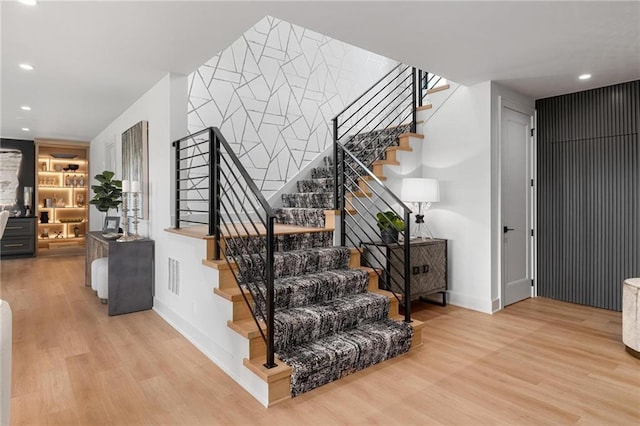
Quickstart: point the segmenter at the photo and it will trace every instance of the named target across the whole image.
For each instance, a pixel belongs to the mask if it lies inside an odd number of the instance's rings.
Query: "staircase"
[[[219,200],[216,209],[206,200],[210,217],[207,222],[188,221],[208,224],[207,241],[207,257],[202,263],[219,271],[219,286],[213,292],[233,304],[232,317],[227,323],[230,328],[248,340],[249,356],[242,362],[267,384],[269,405],[301,394],[355,372],[405,353],[422,345],[422,322],[409,322],[408,305],[403,319],[398,313],[404,295],[380,289],[378,283],[385,270],[376,267],[362,266],[362,249],[353,239],[345,240],[346,215],[352,219],[364,213],[361,207],[371,202],[371,183],[385,181],[384,166],[399,165],[396,155],[400,151],[411,151],[408,139],[424,137],[415,133],[415,122],[355,133],[343,140],[341,185],[345,185],[343,205],[336,211],[336,169],[331,158],[326,157],[322,165],[297,182],[297,192],[283,195],[281,208],[271,209],[234,156],[221,135],[215,136],[217,129],[209,130],[211,141],[217,140],[213,159],[218,189],[210,194],[209,200]],[[181,192],[180,181],[202,182],[203,177],[182,177],[181,158],[178,154],[177,193]],[[188,166],[184,170],[195,169],[193,158],[207,155],[187,150]],[[178,201],[175,216],[180,217],[181,211],[206,212],[192,207],[182,210]],[[344,169],[355,171],[364,165],[369,168],[348,178]],[[177,153],[186,149],[180,144],[192,136],[174,143]],[[339,218],[341,225],[341,238],[334,237]],[[223,167],[236,168],[237,172],[220,172]],[[204,143],[194,138],[196,148]],[[212,220],[221,223],[217,228],[211,225]],[[258,202],[251,202],[251,192]]]

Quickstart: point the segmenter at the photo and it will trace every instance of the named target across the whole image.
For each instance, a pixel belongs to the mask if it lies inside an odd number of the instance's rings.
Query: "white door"
[[[531,228],[531,117],[527,115],[504,106],[502,110],[501,167],[502,173],[502,212],[503,238],[502,257],[503,307],[532,296]]]

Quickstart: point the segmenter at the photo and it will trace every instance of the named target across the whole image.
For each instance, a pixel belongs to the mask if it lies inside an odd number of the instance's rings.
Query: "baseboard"
[[[496,313],[497,311],[501,310],[501,299],[499,298],[497,298],[492,300],[492,313]]]
[[[247,377],[242,377],[234,372],[221,358],[220,354],[227,354],[230,360],[237,360],[239,367],[244,370],[243,360],[244,356],[235,356],[227,352],[212,339],[193,326],[185,319],[161,301],[154,297],[154,303],[153,310],[166,322],[177,331],[230,377],[264,406],[268,408],[268,390],[266,383],[256,378],[254,374],[247,370]]]
[[[493,313],[493,301],[490,299],[482,299],[449,290],[447,293],[448,295],[448,303],[452,305],[464,308],[473,310],[484,313],[491,314]]]

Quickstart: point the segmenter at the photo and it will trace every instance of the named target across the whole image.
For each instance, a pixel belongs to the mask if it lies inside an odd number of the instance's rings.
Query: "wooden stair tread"
[[[448,90],[450,87],[449,83],[445,85],[440,86],[427,90],[427,94],[431,94],[446,90]]]
[[[422,134],[407,132],[408,133],[404,133],[398,136],[399,138],[408,137],[412,137],[417,138],[424,139],[425,136]]]
[[[368,175],[364,176],[360,176],[359,178],[363,180],[369,181],[370,180],[374,180],[372,176]],[[386,181],[387,179],[387,177],[383,176],[378,177],[377,175],[376,178],[381,181]]]
[[[281,379],[291,377],[292,368],[278,358],[276,356],[275,361],[277,366],[269,369],[264,366],[266,359],[260,358],[249,360],[251,359],[243,359],[243,365],[245,366],[264,381],[270,383]]]
[[[235,320],[236,321],[230,320],[227,321],[227,326],[242,336],[248,339],[256,338],[261,336],[260,332],[253,318],[247,318],[249,319]],[[261,327],[264,333],[266,330],[266,325],[261,323]]]
[[[193,238],[202,239],[215,239],[215,237],[211,235],[208,235],[208,225],[197,225],[181,228],[165,228],[164,231],[167,232],[184,236]]]
[[[431,109],[433,106],[434,105],[430,104],[431,103],[427,104],[417,107],[416,110],[419,111]]]
[[[242,291],[236,286],[235,288],[231,287],[232,288],[214,288],[214,294],[215,294],[223,298],[232,302],[237,302],[244,301],[244,297],[242,295]],[[251,301],[253,297],[250,292],[246,291],[245,294],[247,300]]]
[[[391,146],[386,148],[387,151],[402,151],[411,152],[414,150],[410,147],[396,146]]]
[[[381,159],[373,162],[372,165],[392,165],[399,166],[400,164],[400,162],[398,161],[382,159]]]

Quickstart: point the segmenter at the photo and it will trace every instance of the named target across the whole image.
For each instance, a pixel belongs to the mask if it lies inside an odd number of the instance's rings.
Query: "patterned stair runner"
[[[337,379],[408,351],[414,330],[408,324],[388,319],[389,301],[388,296],[367,292],[369,273],[359,269],[349,269],[350,249],[343,247],[333,247],[333,232],[288,235],[286,241],[277,241],[274,257],[274,278],[275,306],[274,343],[277,356],[292,367],[291,394],[295,396]],[[297,193],[282,195],[284,208],[276,209],[277,223],[321,228],[325,226],[325,210],[333,208],[333,170],[330,158],[325,158],[323,166],[312,169],[310,179],[297,181]],[[265,286],[252,280],[264,273],[264,254],[264,239],[256,238],[258,250],[243,250],[244,255],[236,257],[241,282],[255,293],[266,294]],[[396,129],[369,134],[378,152],[397,141],[397,135],[404,132]],[[262,298],[258,297],[254,302],[254,311],[262,313],[266,311]],[[371,154],[363,148],[364,161],[369,161]]]

